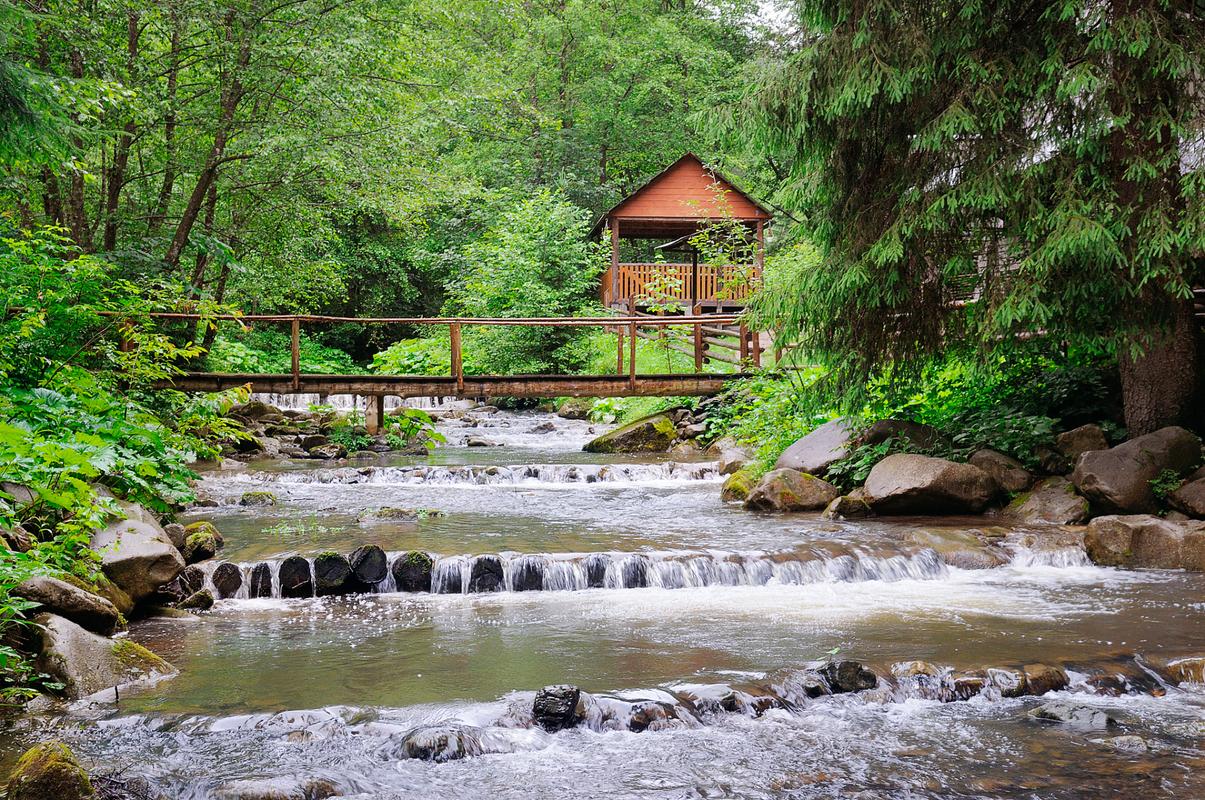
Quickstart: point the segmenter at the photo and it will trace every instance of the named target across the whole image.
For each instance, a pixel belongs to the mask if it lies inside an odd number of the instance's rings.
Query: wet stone
[[[213,606],[215,602],[213,594],[207,589],[203,589],[194,593],[180,602],[178,608],[186,610],[195,610],[200,611],[207,610]]]
[[[543,577],[545,566],[543,559],[528,557],[519,560],[512,568],[512,587],[514,591],[539,591],[543,589]]]
[[[633,556],[625,559],[622,564],[623,588],[646,588],[648,584],[648,559],[644,556]]]
[[[406,757],[439,763],[480,755],[483,751],[480,738],[480,730],[471,726],[449,725],[432,725],[417,728],[408,733],[402,741],[402,751]]]
[[[1060,668],[1044,664],[1029,664],[1024,667],[1023,671],[1025,676],[1027,693],[1036,696],[1043,695],[1051,691],[1055,691],[1064,688],[1068,685],[1068,677],[1065,671]]]
[[[1105,711],[1087,706],[1063,701],[1055,701],[1046,703],[1030,711],[1029,717],[1038,721],[1058,723],[1081,729],[1092,730],[1103,730],[1116,723]]]
[[[394,562],[391,568],[398,591],[409,592],[427,592],[431,591],[433,560],[429,554],[419,551],[410,551],[398,557]]]
[[[306,558],[299,556],[291,556],[282,562],[279,569],[279,578],[281,590],[281,596],[285,598],[297,598],[312,597],[314,593],[314,587],[310,564]]]
[[[611,560],[609,556],[595,553],[597,554],[590,554],[585,560],[584,564],[586,572],[588,588],[603,588],[605,584],[607,568]]]
[[[259,563],[252,568],[250,575],[249,596],[252,598],[268,598],[272,596],[272,576],[271,565],[267,563]]]
[[[473,562],[467,591],[471,593],[496,592],[504,588],[504,575],[502,563],[499,557],[490,555],[477,557]]]
[[[383,549],[376,545],[364,545],[354,550],[348,558],[353,580],[361,590],[373,587],[388,575],[388,564],[387,557]]]
[[[861,691],[874,688],[877,684],[877,676],[860,662],[848,660],[828,662],[818,669],[817,673],[822,676],[827,683],[831,692],[835,694]]]
[[[227,599],[236,596],[243,583],[241,569],[235,564],[228,562],[224,562],[215,569],[211,577],[212,582],[217,592],[218,599]]]
[[[324,596],[341,594],[348,591],[348,584],[352,574],[351,566],[347,558],[337,553],[327,551],[318,555],[314,560],[314,575],[315,595]]]
[[[534,699],[532,713],[536,723],[549,732],[554,732],[573,727],[583,721],[585,714],[585,705],[579,688],[571,685],[558,685],[546,687],[538,691]]]

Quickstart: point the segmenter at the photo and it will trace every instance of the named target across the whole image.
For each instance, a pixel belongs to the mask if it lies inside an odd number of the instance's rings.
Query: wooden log
[[[695,372],[702,372],[704,364],[704,342],[702,328],[702,324],[695,324],[693,332],[693,352],[695,368]]]

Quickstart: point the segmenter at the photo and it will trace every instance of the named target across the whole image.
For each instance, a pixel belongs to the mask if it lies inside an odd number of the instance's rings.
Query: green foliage
[[[817,426],[837,416],[831,402],[821,384],[824,374],[822,370],[810,369],[783,375],[764,374],[736,383],[724,393],[722,404],[708,417],[706,439],[713,440],[728,435],[755,448],[755,458],[759,468],[764,469],[773,463],[787,446]]]
[[[429,338],[415,338],[397,341],[385,349],[373,355],[371,369],[375,373],[387,375],[440,375],[445,376],[450,374],[450,353],[449,344],[446,339]]]
[[[386,418],[385,434],[388,444],[394,449],[400,450],[406,448],[415,442],[421,442],[428,450],[432,450],[440,443],[446,443],[446,437],[435,429],[435,420],[424,410],[403,406]]]
[[[547,191],[540,191],[516,198],[482,239],[465,250],[469,271],[455,287],[447,311],[456,315],[492,318],[570,316],[597,311],[591,294],[604,263],[600,249],[588,242],[589,214]],[[569,373],[581,368],[590,357],[588,337],[582,329],[558,327],[474,326],[465,331],[466,370],[504,374]]]
[[[1184,480],[1181,474],[1175,470],[1165,469],[1160,472],[1157,476],[1148,482],[1154,495],[1161,501],[1165,502],[1169,496],[1183,485]]]
[[[289,373],[292,368],[290,335],[283,330],[266,326],[252,330],[225,331],[215,338],[206,358],[206,369],[217,372],[246,373]],[[299,368],[305,374],[361,374],[364,369],[354,363],[348,353],[322,344],[303,332],[299,338]]]

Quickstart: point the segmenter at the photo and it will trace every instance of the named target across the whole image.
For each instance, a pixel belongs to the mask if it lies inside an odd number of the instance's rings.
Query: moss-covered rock
[[[82,800],[95,797],[95,792],[87,775],[68,746],[58,741],[50,741],[33,746],[20,757],[6,785],[8,800]]]
[[[753,472],[745,467],[728,476],[721,487],[721,499],[727,502],[743,502],[755,486],[757,482]]]
[[[839,490],[831,484],[815,476],[789,469],[777,469],[763,475],[758,483],[749,493],[745,501],[746,507],[752,510],[785,512],[818,511],[825,508],[840,495]]]
[[[215,602],[214,596],[210,590],[206,589],[201,589],[187,597],[178,603],[177,608],[185,610],[193,610],[200,611],[207,610],[213,606]]]
[[[277,504],[277,498],[274,493],[267,491],[251,491],[245,493],[240,497],[239,504],[246,507],[273,506]]]
[[[583,451],[595,453],[622,453],[665,452],[673,445],[677,437],[677,428],[672,418],[667,413],[658,413],[637,420],[596,438],[583,447]]]
[[[172,666],[145,648],[127,639],[109,639],[89,632],[67,619],[50,614],[40,614],[33,619],[40,627],[41,642],[37,662],[39,670],[51,676],[63,685],[62,694],[70,699],[77,699],[105,690],[151,677],[174,673]]]
[[[431,588],[433,564],[433,558],[427,553],[420,551],[410,551],[396,558],[391,567],[395,582],[399,591],[412,592],[428,592]]]
[[[217,554],[220,544],[213,534],[205,531],[188,534],[182,549],[182,554],[186,563],[190,565],[213,558]]]

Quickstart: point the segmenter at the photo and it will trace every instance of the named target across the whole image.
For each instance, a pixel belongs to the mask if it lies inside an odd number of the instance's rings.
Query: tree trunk
[[[1198,428],[1205,423],[1205,410],[1198,392],[1201,379],[1193,301],[1189,300],[1176,301],[1169,299],[1165,302],[1169,319],[1168,327],[1151,333],[1134,343],[1142,350],[1137,355],[1124,348],[1119,357],[1126,427],[1131,437],[1145,434],[1166,426],[1179,424]]]
[[[176,174],[176,148],[175,133],[178,120],[177,113],[177,92],[180,63],[181,25],[180,16],[173,5],[171,15],[173,25],[170,43],[169,67],[167,77],[166,110],[164,121],[164,168],[163,177],[155,205],[149,217],[148,226],[151,233],[157,232],[165,220],[173,191]]]
[[[118,228],[117,214],[129,159],[130,150],[137,127],[136,122],[132,118],[124,125],[122,133],[115,146],[113,162],[106,179],[107,188],[105,200],[102,245],[103,251],[113,251],[116,247]],[[132,85],[137,58],[140,30],[138,13],[130,11],[127,18],[127,75]]]

